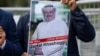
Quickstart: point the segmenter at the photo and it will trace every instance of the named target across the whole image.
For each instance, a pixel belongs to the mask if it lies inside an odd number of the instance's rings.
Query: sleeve
[[[72,25],[74,26],[72,28],[76,29],[75,30],[75,35],[81,40],[85,42],[88,42],[94,39],[95,35],[95,31],[93,27],[84,13],[77,7],[76,8],[74,11],[71,11],[71,20],[70,20]]]
[[[7,23],[6,29],[8,30],[6,31],[6,44],[4,48],[2,51],[0,56],[20,56],[22,54],[22,49],[19,42],[19,37],[17,36],[16,25],[13,18],[13,15],[10,12],[7,12],[7,14],[5,14],[5,16],[4,17],[7,18],[6,24]],[[5,12],[6,13],[6,12]]]

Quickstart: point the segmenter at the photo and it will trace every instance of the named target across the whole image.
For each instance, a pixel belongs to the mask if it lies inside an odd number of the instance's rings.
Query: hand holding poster
[[[67,54],[68,39],[69,25],[69,15],[68,17],[70,10],[67,5],[65,5],[58,1],[36,1],[32,0],[31,3],[31,15],[30,19],[31,17],[30,32],[29,43],[28,50],[29,54],[31,54],[33,56],[66,56]]]

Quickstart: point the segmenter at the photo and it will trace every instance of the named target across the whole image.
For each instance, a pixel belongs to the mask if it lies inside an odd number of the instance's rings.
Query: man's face
[[[55,11],[53,7],[46,7],[45,9],[44,7],[43,14],[44,12],[44,17],[46,21],[50,21],[54,19],[55,19]]]

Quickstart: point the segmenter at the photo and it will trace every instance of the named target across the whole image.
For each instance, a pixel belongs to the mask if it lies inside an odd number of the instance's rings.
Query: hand
[[[69,8],[70,6],[71,11],[72,11],[77,7],[76,0],[61,0],[62,3],[67,4],[68,4]]]
[[[20,56],[31,56],[31,55],[25,52]]]
[[[6,35],[1,25],[0,28],[0,45],[1,47],[4,42]]]

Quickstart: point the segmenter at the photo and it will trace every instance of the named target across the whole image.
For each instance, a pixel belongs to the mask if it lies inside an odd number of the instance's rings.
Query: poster
[[[69,25],[69,19],[70,21],[69,16],[70,10],[68,6],[64,4],[59,1],[49,1],[31,0],[31,4],[30,19],[31,23],[30,24],[29,37],[28,41],[29,39],[28,49],[28,53],[32,55],[30,56],[67,56],[68,39]]]

